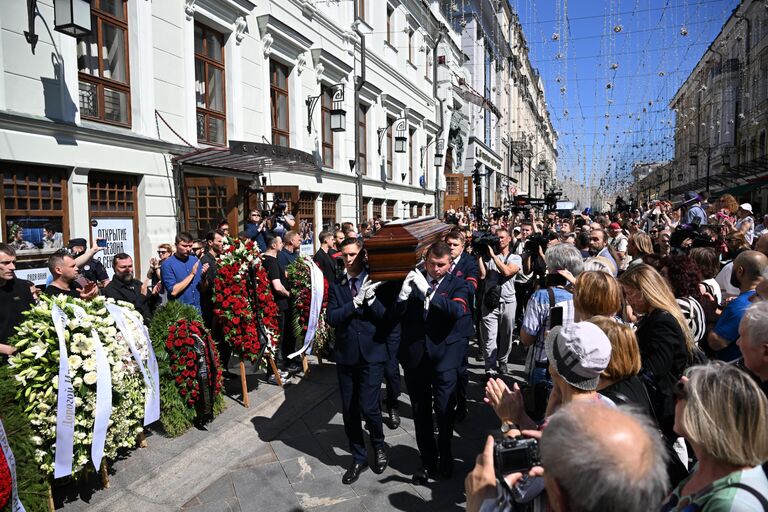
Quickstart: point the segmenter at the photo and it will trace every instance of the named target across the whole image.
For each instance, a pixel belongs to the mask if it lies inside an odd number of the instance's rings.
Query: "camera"
[[[504,438],[495,442],[494,449],[494,467],[497,475],[505,475],[516,472],[526,472],[531,468],[535,466],[541,465],[538,442],[536,439],[530,438],[517,437],[515,438]]]
[[[510,210],[504,210],[500,208],[492,207],[489,208],[490,212],[490,216],[495,220],[501,219],[501,218],[509,216],[510,212]]]
[[[490,258],[489,246],[493,249],[496,254],[500,254],[500,241],[498,236],[486,231],[479,231],[473,233],[471,245],[473,252],[484,258]]]
[[[538,254],[540,247],[542,251],[546,251],[549,241],[545,236],[539,233],[531,235],[526,239],[524,246],[524,250],[525,252]]]
[[[718,240],[712,240],[711,236],[700,231],[701,226],[697,226],[692,224],[684,224],[677,227],[670,237],[670,246],[674,249],[685,249],[682,244],[686,239],[690,239],[692,242],[687,248],[706,247],[718,247]]]

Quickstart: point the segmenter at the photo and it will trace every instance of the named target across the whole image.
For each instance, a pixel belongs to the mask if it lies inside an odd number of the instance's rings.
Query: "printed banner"
[[[112,394],[111,369],[105,351],[95,328],[91,328],[91,334],[94,344],[94,352],[96,363],[96,373],[97,377],[96,384],[96,401],[94,421],[93,441],[91,448],[91,456],[94,467],[98,472],[103,457],[107,431],[112,410]],[[84,309],[77,305],[71,304],[76,317],[83,322],[88,318]]]
[[[321,311],[324,293],[324,277],[322,271],[319,269],[310,256],[301,255],[300,257],[304,259],[305,264],[308,265],[311,271],[311,294],[310,313],[304,343],[301,349],[288,356],[290,358],[306,353],[307,355],[311,354],[312,343],[316,332]]]
[[[58,305],[54,303],[52,307],[52,318],[59,343],[59,364],[57,408],[56,441],[54,475],[55,479],[70,475],[72,471],[75,416],[75,396],[69,372],[68,355],[65,337],[65,332],[68,321],[67,317]]]
[[[11,512],[26,512],[18,496],[17,481],[15,465],[15,459],[10,447],[8,439],[3,426],[2,421],[0,421],[0,447],[5,457],[11,476],[12,483]]]
[[[98,239],[102,239],[106,240],[106,247],[94,255],[94,259],[99,260],[104,266],[111,280],[115,272],[112,267],[112,262],[114,255],[121,253],[126,253],[133,257],[135,256],[134,245],[134,226],[132,218],[97,218],[93,220],[96,226],[92,226],[92,243],[95,245]]]
[[[130,315],[126,315],[121,307],[107,302],[106,307],[115,321],[117,327],[122,333],[128,344],[134,359],[137,363],[144,379],[146,389],[145,400],[144,427],[158,420],[160,416],[159,373],[156,359],[148,333],[142,322],[135,319]],[[148,352],[148,357],[146,365],[139,354],[132,332],[127,328],[127,322],[132,322],[139,330],[145,338]]]

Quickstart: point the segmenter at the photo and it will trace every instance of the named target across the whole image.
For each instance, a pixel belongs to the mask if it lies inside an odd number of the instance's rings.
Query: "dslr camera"
[[[494,467],[497,475],[505,475],[516,472],[521,472],[525,473],[531,468],[535,466],[541,465],[538,441],[532,438],[516,437],[514,438],[503,438],[495,442],[494,451]]]

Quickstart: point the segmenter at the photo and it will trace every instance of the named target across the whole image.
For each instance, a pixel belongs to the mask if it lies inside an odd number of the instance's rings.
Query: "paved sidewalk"
[[[418,487],[411,484],[411,475],[420,464],[407,392],[401,395],[402,426],[394,431],[385,427],[386,442],[390,445],[390,464],[383,474],[377,475],[367,469],[353,485],[342,485],[341,476],[351,460],[343,427],[335,368],[332,363],[312,367],[310,375],[304,378],[295,377],[284,389],[263,382],[255,387],[256,376],[249,370],[251,408],[246,409],[239,402],[239,379],[227,381],[227,409],[203,430],[193,429],[177,439],[169,439],[155,431],[149,431],[148,448],[135,450],[111,466],[110,489],[102,489],[99,481],[87,482],[76,489],[71,486],[56,489],[57,507],[67,511],[109,512],[314,511],[463,510],[465,505],[463,481],[484,443],[485,436],[499,426],[490,408],[482,403],[482,365],[470,357],[471,371],[469,417],[457,426],[454,441],[455,470],[452,479]]]

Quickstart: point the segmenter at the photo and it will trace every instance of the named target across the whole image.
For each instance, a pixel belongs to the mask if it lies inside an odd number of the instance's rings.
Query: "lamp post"
[[[706,173],[705,189],[708,195],[711,187],[710,186],[711,153],[712,147],[709,145],[704,146],[699,143],[692,145],[689,162],[691,168],[695,168],[698,177],[698,152],[702,150],[706,151],[707,156]]]

